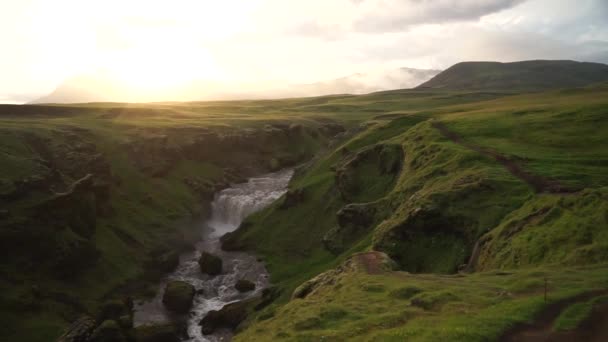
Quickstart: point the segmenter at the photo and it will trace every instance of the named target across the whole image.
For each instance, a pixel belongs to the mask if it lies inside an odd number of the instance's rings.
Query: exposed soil
[[[488,148],[482,147],[466,141],[458,134],[448,129],[443,123],[433,121],[432,126],[437,129],[440,133],[453,142],[479,153],[492,158],[503,165],[511,174],[527,183],[538,193],[572,193],[578,191],[578,189],[574,189],[563,186],[558,181],[530,173],[522,168],[517,162],[498,152]]]
[[[382,253],[374,251],[362,253],[355,256],[357,263],[363,266],[368,274],[379,274],[384,273],[383,264],[385,259],[382,254]]]
[[[563,310],[573,304],[590,300],[595,297],[607,294],[608,290],[598,290],[588,292],[569,298],[548,305],[532,323],[517,325],[503,334],[499,341],[504,342],[522,342],[557,341],[562,342],[578,341],[593,342],[608,341],[608,305],[603,305],[594,310],[589,318],[585,321],[577,328],[569,331],[557,332],[552,330],[553,323]]]

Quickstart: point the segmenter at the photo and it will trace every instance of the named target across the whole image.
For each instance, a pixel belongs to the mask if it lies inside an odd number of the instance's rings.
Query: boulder
[[[203,252],[200,257],[198,262],[201,270],[204,273],[214,276],[222,273],[222,259],[212,254],[205,252]]]
[[[88,341],[93,342],[120,342],[125,341],[123,334],[119,325],[116,321],[112,320],[106,320],[95,329],[92,334]]]
[[[165,306],[170,310],[174,312],[179,313],[185,314],[190,310],[195,293],[195,289],[192,285],[182,281],[171,281],[166,285],[165,290],[162,301]]]
[[[217,329],[224,328],[234,330],[247,316],[249,308],[258,298],[253,298],[246,300],[232,303],[225,305],[222,309],[210,311],[200,322],[203,335],[208,335],[214,333]]]
[[[179,342],[180,340],[177,330],[175,326],[171,324],[157,324],[155,325],[146,325],[140,326],[135,328],[135,342]]]
[[[245,279],[241,279],[236,282],[235,287],[239,292],[247,292],[255,290],[256,286],[254,282]]]

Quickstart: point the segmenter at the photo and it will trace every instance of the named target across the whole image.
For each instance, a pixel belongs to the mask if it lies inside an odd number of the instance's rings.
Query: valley
[[[184,316],[157,324],[138,318],[137,308],[155,300],[155,310],[164,311],[160,292],[167,280],[187,280],[208,299],[215,281],[225,279],[228,289],[239,277],[199,275],[199,254],[248,255],[268,271],[268,283],[258,281],[254,297],[226,299],[216,307],[214,325],[234,327],[234,341],[438,341],[510,341],[527,334],[558,337],[579,336],[599,340],[606,331],[599,327],[606,317],[608,278],[608,88],[602,65],[595,73],[571,63],[550,86],[522,79],[514,88],[508,68],[489,72],[486,65],[472,64],[473,73],[458,65],[439,74],[427,86],[359,95],[336,95],[294,99],[196,102],[47,104],[43,105],[0,105],[0,241],[3,253],[0,306],[0,334],[6,341],[46,341],[58,339],[74,321],[100,341],[203,341],[214,337],[195,334],[196,323],[184,330]],[[221,221],[233,224],[211,247],[201,240],[201,222],[213,221],[219,196],[268,173],[294,169],[276,201]],[[193,253],[191,270],[181,275],[184,257]],[[195,314],[203,330],[209,330],[211,319]],[[491,84],[478,81],[490,72]]]

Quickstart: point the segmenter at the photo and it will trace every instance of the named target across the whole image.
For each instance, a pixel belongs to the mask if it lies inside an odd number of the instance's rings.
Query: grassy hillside
[[[597,63],[578,62],[572,61],[537,60],[508,63],[490,62],[464,62],[454,65],[418,87],[418,89],[426,89],[467,90],[471,91],[476,90],[529,91],[534,91],[551,89],[581,87],[600,82],[606,82],[608,78],[608,65]]]
[[[606,115],[608,92],[605,86],[594,87],[506,97],[492,100],[424,108],[393,116],[389,114],[323,157],[299,171],[290,186],[290,192],[274,206],[251,217],[240,231],[224,241],[227,248],[248,248],[262,256],[271,271],[273,282],[283,289],[283,295],[274,307],[259,315],[241,335],[242,340],[315,340],[322,336],[337,340],[400,340],[406,336],[418,340],[435,340],[440,337],[461,341],[494,339],[515,323],[533,319],[546,305],[540,298],[538,277],[525,275],[539,273],[558,284],[549,291],[554,299],[577,292],[582,293],[607,286],[605,279],[593,284],[592,279],[605,271],[608,218],[606,196],[608,146],[602,138],[608,133]],[[507,276],[501,280],[519,282],[523,292],[519,294],[483,275],[453,277],[455,286],[469,287],[470,294],[446,285],[441,276],[407,276],[389,271],[364,275],[344,275],[345,265],[337,266],[356,252],[371,250],[384,252],[395,262],[398,270],[418,274],[453,274],[459,271],[495,272],[504,269],[524,276],[516,281]],[[421,307],[409,298],[399,305],[389,294],[398,288],[412,285],[424,290],[437,289],[422,300],[457,301],[442,309]],[[566,264],[577,275],[561,280],[561,266]],[[312,288],[311,298],[291,299],[292,293],[307,293]],[[475,284],[476,278],[493,289],[487,293]],[[509,292],[504,303],[493,298],[502,291]],[[459,317],[461,312],[476,313],[467,319]],[[370,289],[361,289],[366,282],[373,283]],[[304,284],[324,270],[330,271]],[[352,189],[351,179],[362,186]],[[594,270],[584,268],[589,264],[598,265]],[[370,330],[354,329],[361,324]],[[422,279],[429,282],[422,286],[417,283]]]

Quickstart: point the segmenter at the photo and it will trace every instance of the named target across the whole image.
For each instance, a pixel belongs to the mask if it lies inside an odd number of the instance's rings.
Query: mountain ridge
[[[608,81],[608,65],[600,63],[582,62],[567,60],[529,60],[507,63],[487,61],[474,61],[457,63],[416,88],[421,89],[470,90],[547,90],[551,89],[580,87],[602,82]]]

